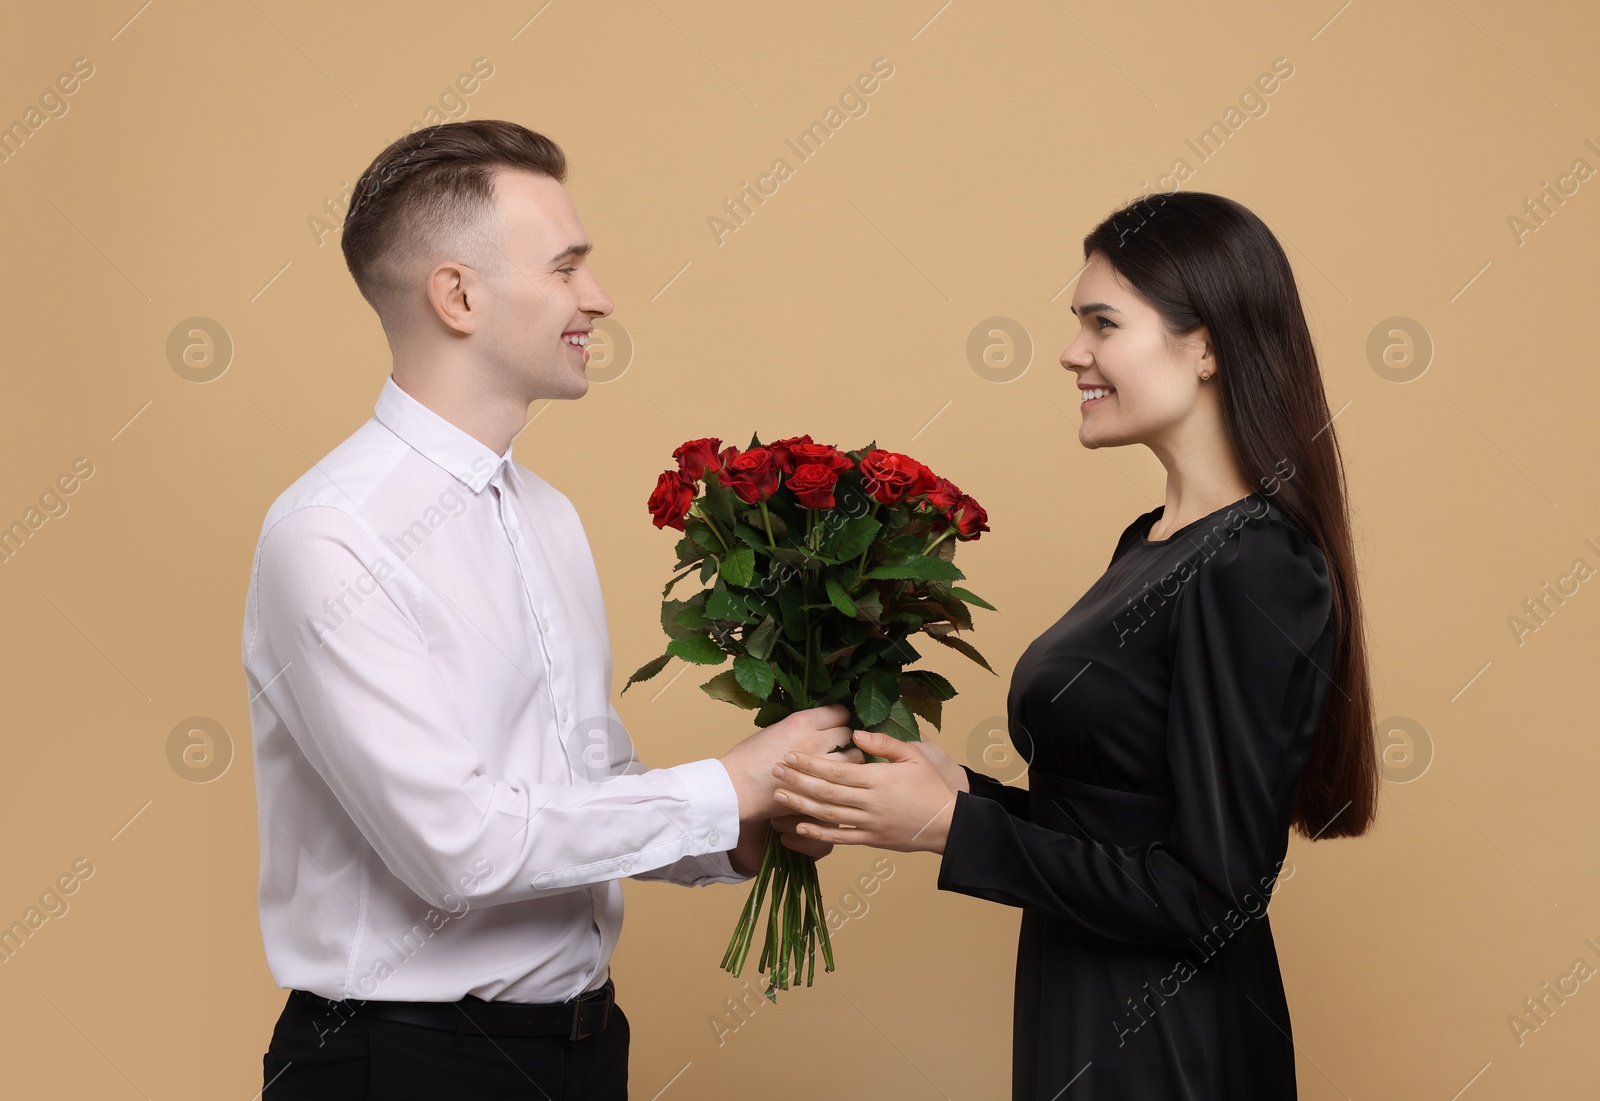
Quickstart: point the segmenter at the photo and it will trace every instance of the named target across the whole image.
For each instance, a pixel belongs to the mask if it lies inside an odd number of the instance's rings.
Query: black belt
[[[361,1000],[334,1001],[303,990],[292,991],[320,1009],[345,1016],[363,1016],[458,1033],[468,1031],[493,1036],[559,1036],[576,1041],[605,1030],[614,1000],[614,983],[609,978],[602,987],[562,1003],[534,1004],[484,1000],[470,994],[455,1002],[387,1001]]]

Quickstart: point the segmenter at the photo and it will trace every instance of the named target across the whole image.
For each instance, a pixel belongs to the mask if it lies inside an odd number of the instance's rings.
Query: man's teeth
[[[587,333],[581,333],[579,334],[569,334],[562,337],[563,341],[578,347],[584,347],[588,344],[589,338]]]
[[[1108,389],[1092,388],[1081,391],[1081,401],[1087,401],[1096,398],[1106,396],[1114,391]]]

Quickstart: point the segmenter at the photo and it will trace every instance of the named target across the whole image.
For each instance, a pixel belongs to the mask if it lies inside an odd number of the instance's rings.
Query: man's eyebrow
[[[1117,309],[1105,303],[1100,303],[1086,303],[1082,307],[1072,306],[1069,307],[1074,314],[1081,316],[1080,310],[1084,313],[1103,311],[1105,312],[1120,313]]]
[[[550,262],[554,263],[566,258],[579,258],[587,256],[593,249],[593,243],[585,243],[570,246],[562,252],[553,257]]]

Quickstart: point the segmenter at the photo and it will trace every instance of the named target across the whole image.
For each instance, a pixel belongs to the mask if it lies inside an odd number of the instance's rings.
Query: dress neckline
[[[1164,503],[1145,515],[1148,519],[1138,532],[1138,542],[1151,546],[1162,546],[1170,543],[1205,521],[1236,507],[1257,494],[1252,492],[1182,526],[1167,537],[1160,539],[1150,539],[1147,534],[1164,512]]]

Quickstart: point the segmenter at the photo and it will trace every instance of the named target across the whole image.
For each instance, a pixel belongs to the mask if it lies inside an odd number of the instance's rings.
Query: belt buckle
[[[607,1027],[609,1019],[609,1010],[614,1001],[612,982],[608,980],[602,988],[580,997],[575,1003],[569,1037],[570,1041],[579,1041]],[[599,1027],[592,1031],[583,1031],[583,1013],[588,1006],[592,1005],[597,1001],[604,1001]]]

